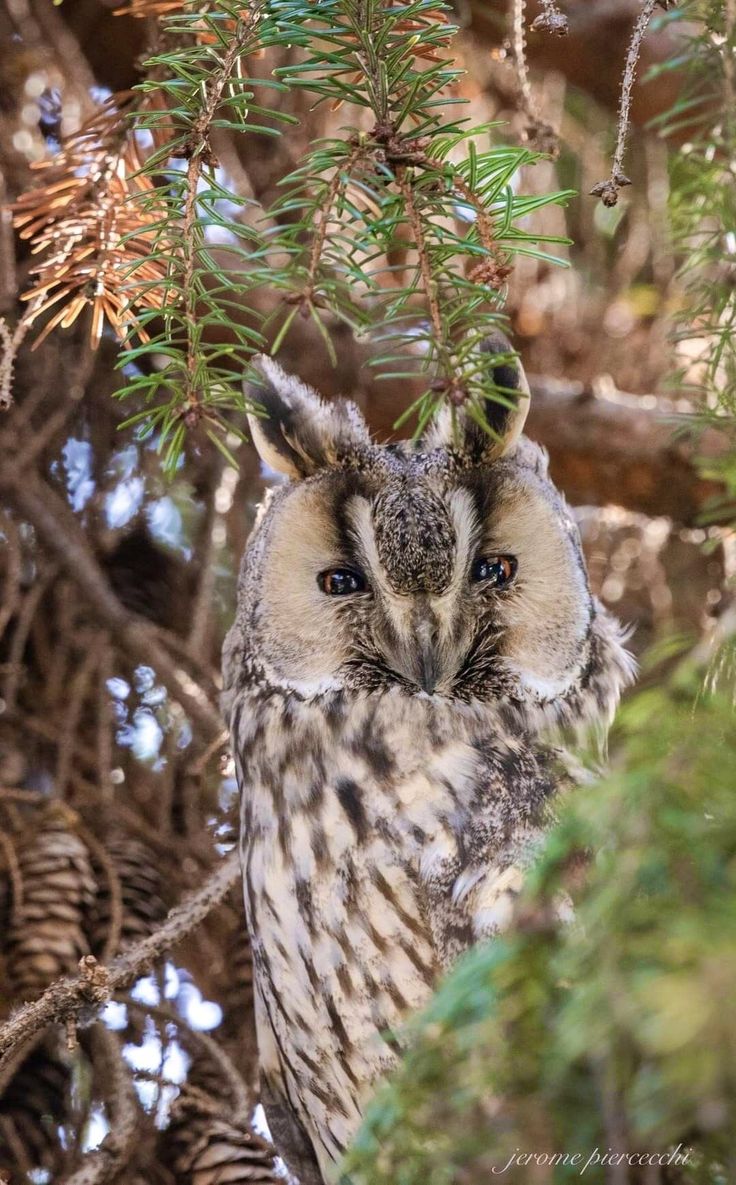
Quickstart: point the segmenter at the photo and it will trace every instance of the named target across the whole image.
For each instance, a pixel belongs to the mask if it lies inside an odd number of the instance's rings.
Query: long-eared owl
[[[254,442],[266,464],[286,476],[265,498],[247,547],[240,578],[237,615],[225,645],[225,697],[241,793],[243,880],[256,979],[256,1019],[267,1116],[277,1143],[304,1183],[331,1179],[376,1083],[395,1063],[402,1021],[426,1002],[438,977],[461,951],[507,925],[526,865],[552,814],[551,799],[565,777],[549,733],[555,726],[608,720],[632,671],[619,627],[591,594],[575,522],[549,477],[545,452],[520,434],[530,394],[522,370],[503,341],[484,345],[486,357],[500,387],[517,391],[509,407],[489,403],[491,435],[460,410],[440,416],[420,442],[383,446],[372,441],[358,408],[347,402],[327,403],[268,359],[261,359],[262,380],[251,394],[264,406],[265,418],[250,418]]]

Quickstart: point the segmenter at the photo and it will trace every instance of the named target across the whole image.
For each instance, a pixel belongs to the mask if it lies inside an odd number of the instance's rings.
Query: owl
[[[248,394],[262,404],[266,418],[251,417],[252,438],[263,460],[285,479],[267,493],[248,543],[239,580],[237,613],[224,647],[224,696],[241,794],[241,842],[245,905],[254,958],[257,1027],[265,1109],[275,1142],[304,1185],[330,1181],[360,1122],[365,1103],[400,1055],[402,1028],[460,953],[507,926],[528,863],[554,812],[554,795],[569,780],[550,734],[561,726],[608,721],[632,672],[621,629],[591,594],[578,534],[570,512],[549,478],[545,452],[521,435],[530,391],[506,341],[487,340],[477,358],[513,397],[488,407],[490,434],[459,408],[443,413],[419,442],[380,445],[372,440],[359,410],[349,402],[327,403],[269,359],[260,360],[261,380]]]

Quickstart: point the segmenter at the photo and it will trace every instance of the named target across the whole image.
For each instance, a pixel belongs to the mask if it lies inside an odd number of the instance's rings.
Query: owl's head
[[[609,717],[632,670],[617,624],[591,595],[577,529],[566,505],[548,477],[545,452],[521,436],[530,394],[521,368],[504,341],[488,341],[478,364],[495,365],[495,383],[510,393],[507,406],[489,404],[491,435],[464,413],[443,413],[420,442],[385,446],[373,442],[358,408],[347,402],[326,403],[268,358],[260,359],[261,382],[248,393],[264,407],[265,418],[250,417],[253,440],[264,462],[288,479],[269,493],[249,542],[240,581],[238,617],[226,649],[226,681],[233,687],[245,680],[311,698],[340,689],[352,693],[397,687],[402,693],[476,703],[500,703],[520,711],[528,724]]]

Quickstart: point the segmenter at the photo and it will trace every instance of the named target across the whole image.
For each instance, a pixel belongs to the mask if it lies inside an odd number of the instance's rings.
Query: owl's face
[[[517,407],[496,412],[493,439],[470,423],[439,422],[419,446],[380,447],[371,441],[358,410],[346,403],[327,405],[268,360],[262,361],[265,385],[253,393],[265,406],[269,419],[252,421],[254,440],[267,463],[290,479],[271,493],[263,508],[247,550],[240,588],[240,657],[263,683],[309,698],[328,692],[400,688],[402,694],[537,708],[547,718],[570,719],[610,714],[630,668],[616,627],[590,593],[577,530],[565,504],[549,480],[543,450],[518,436],[529,393],[519,367],[506,365],[496,381],[519,392]]]

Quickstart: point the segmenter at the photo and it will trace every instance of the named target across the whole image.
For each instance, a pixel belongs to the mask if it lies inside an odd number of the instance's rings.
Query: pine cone
[[[69,827],[67,811],[50,811],[22,837],[18,847],[18,864],[22,882],[23,896],[8,927],[6,947],[8,976],[18,997],[27,998],[38,993],[60,976],[75,973],[80,958],[90,950],[84,930],[84,920],[96,895],[96,883],[86,845]]]
[[[59,1128],[67,1119],[71,1087],[69,1067],[55,1053],[52,1042],[48,1041],[32,1051],[16,1072],[3,1094],[0,1127],[0,1180],[3,1171],[13,1180],[25,1179],[25,1175],[33,1169],[45,1169],[53,1175],[60,1168],[60,1160],[63,1154],[58,1137]]]
[[[250,1034],[253,1028],[253,973],[252,954],[246,930],[245,920],[242,916],[237,918],[236,923],[228,937],[226,955],[227,978],[224,985],[222,996],[223,1017],[222,1032],[229,1039],[239,1041]]]
[[[274,1149],[247,1126],[230,1122],[225,1116],[222,1100],[208,1096],[205,1092],[187,1084],[182,1090],[172,1108],[169,1127],[164,1134],[166,1157],[178,1185],[240,1185],[247,1182],[259,1185],[277,1185],[284,1180],[274,1169]]]
[[[122,899],[122,915],[119,949],[123,948],[151,934],[167,913],[167,907],[161,896],[162,881],[156,856],[142,841],[117,832],[106,841],[105,848],[119,879]],[[111,902],[109,888],[103,869],[97,869],[99,889],[88,923],[88,933],[92,951],[98,958],[106,943],[111,923]]]

